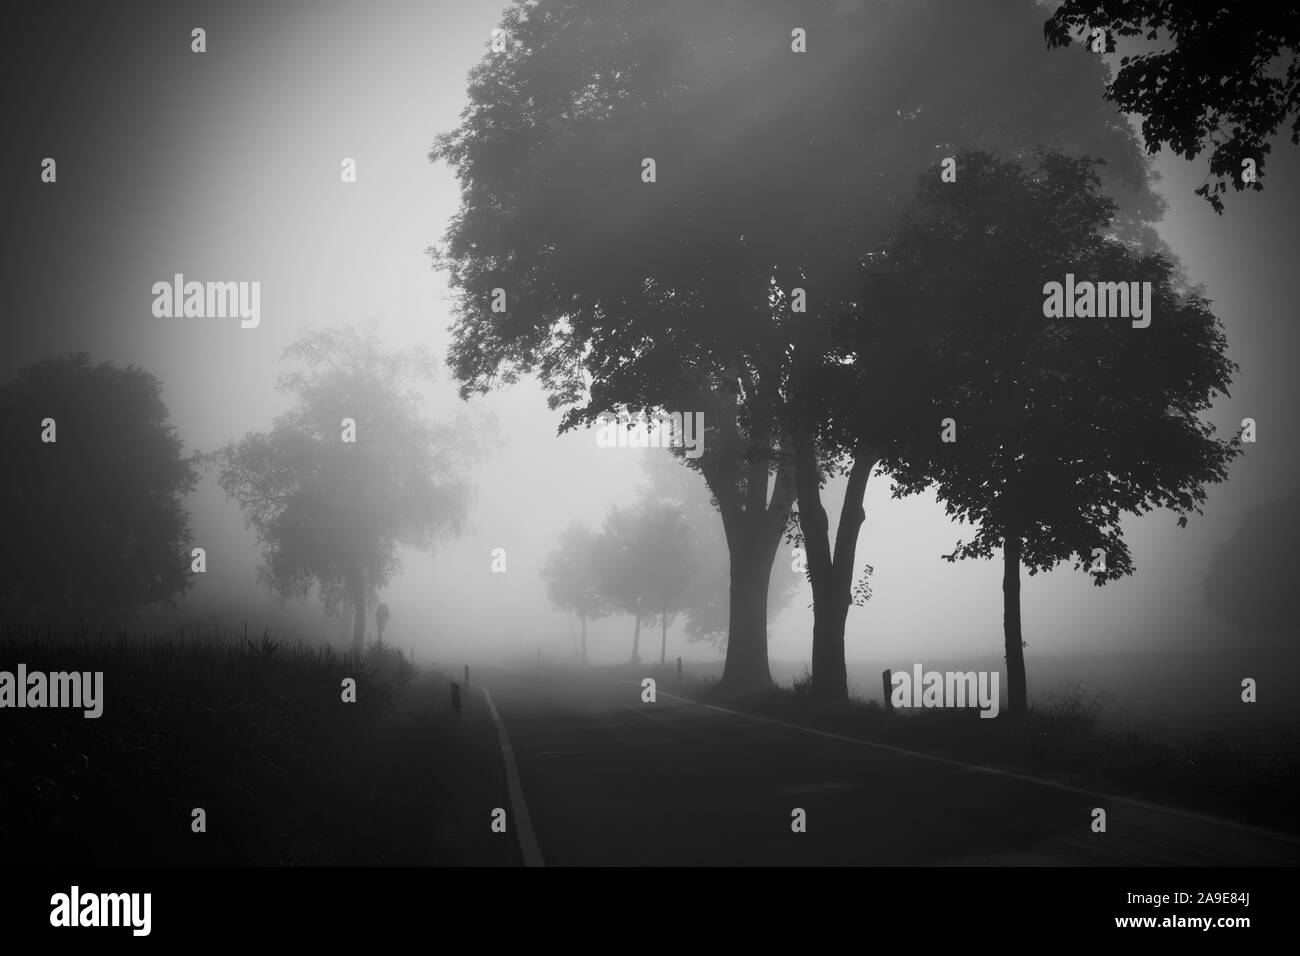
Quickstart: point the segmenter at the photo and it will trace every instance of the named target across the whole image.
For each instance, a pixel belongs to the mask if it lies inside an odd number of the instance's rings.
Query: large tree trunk
[[[640,663],[639,654],[639,640],[641,625],[641,618],[639,604],[634,614],[635,619],[634,640],[632,648],[631,663],[636,664]]]
[[[587,663],[587,632],[586,627],[587,621],[587,617],[584,613],[581,617],[581,638],[582,642],[581,657],[581,663],[585,666]]]
[[[781,531],[778,526],[775,533],[761,536],[767,540],[756,541],[752,548],[729,540],[730,562],[730,616],[723,682],[727,687],[738,690],[766,689],[773,686],[768,659],[767,617],[769,584],[775,553],[781,539]],[[764,529],[760,527],[750,529],[747,538],[758,537]]]
[[[838,587],[813,588],[814,604],[814,623],[813,627],[811,696],[820,701],[843,701],[848,697],[844,634],[848,610],[852,601],[844,598]]]
[[[789,463],[776,463],[773,458],[774,435],[761,429],[748,435],[739,428],[739,389],[743,386],[750,397],[758,393],[755,384],[733,367],[724,377],[727,388],[694,396],[701,406],[716,410],[714,427],[709,430],[710,446],[701,459],[700,470],[716,500],[726,535],[730,564],[728,633],[722,685],[734,693],[772,688],[773,684],[768,663],[767,636],[768,591],[773,561],[785,530],[794,495],[794,482]],[[777,474],[770,501],[768,495],[773,468]]]
[[[1021,540],[1018,534],[1006,534],[1004,538],[1004,627],[1007,673],[1007,711],[1011,714],[1022,714],[1027,708],[1027,682],[1024,658],[1020,608],[1020,572]]]
[[[357,572],[351,581],[352,600],[355,610],[353,634],[353,652],[360,655],[364,649],[364,643],[365,623],[366,619],[364,578],[361,572]]]
[[[863,504],[868,478],[878,459],[865,445],[856,449],[849,474],[832,552],[829,536],[829,521],[820,497],[820,473],[815,444],[810,440],[797,439],[795,472],[799,507],[798,512],[814,599],[811,694],[820,701],[840,701],[848,698],[844,635],[848,610],[852,604],[852,586],[857,543],[865,514]]]

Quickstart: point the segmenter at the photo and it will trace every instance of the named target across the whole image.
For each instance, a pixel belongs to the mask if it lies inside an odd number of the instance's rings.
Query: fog
[[[886,866],[884,918],[964,934],[1108,927],[1250,927],[1268,872],[1300,863],[1300,655],[1292,596],[1300,507],[1295,249],[1300,247],[1300,149],[1287,138],[1297,113],[1299,20],[1246,11],[1102,0],[197,0],[25,0],[7,12],[0,40],[6,143],[0,153],[6,308],[0,340],[0,864],[16,871],[0,919],[21,935],[70,927],[182,939],[277,926],[372,944],[387,922],[449,901],[462,924],[531,927],[530,894],[429,891],[421,867]],[[1135,60],[1151,10],[1177,26],[1161,72]],[[1205,147],[1191,160],[1146,145],[1168,127]],[[1195,191],[1226,179],[1259,187],[1222,192],[1223,215]],[[644,413],[672,426],[634,435],[621,426]],[[1149,876],[1162,866],[1210,879]]]
[[[28,64],[55,50],[84,63],[79,74],[30,74],[22,117],[61,166],[57,197],[19,196],[8,258],[20,249],[39,266],[13,278],[1,359],[4,378],[37,357],[85,349],[94,360],[138,365],[162,379],[164,401],[188,451],[207,451],[269,425],[291,402],[274,387],[282,350],[301,330],[343,323],[372,325],[390,346],[421,344],[441,359],[449,346],[450,291],[424,250],[439,240],[460,199],[452,170],[427,158],[435,135],[454,126],[465,103],[465,75],[483,55],[500,12],[494,3],[435,3],[321,4],[227,5],[219,9],[158,4],[141,30],[107,13],[29,38]],[[1217,545],[1230,538],[1251,508],[1283,497],[1296,486],[1294,251],[1299,238],[1295,151],[1278,148],[1265,193],[1235,193],[1222,219],[1192,194],[1203,168],[1162,153],[1156,161],[1168,210],[1159,232],[1214,302],[1241,370],[1231,398],[1220,400],[1212,418],[1222,432],[1249,415],[1260,423],[1260,440],[1232,468],[1230,482],[1211,488],[1204,515],[1180,530],[1169,513],[1150,514],[1126,523],[1137,573],[1101,588],[1067,568],[1024,579],[1023,615],[1030,656],[1229,646],[1239,638],[1207,612],[1200,589]],[[515,654],[561,659],[575,652],[573,623],[549,604],[539,570],[566,525],[575,520],[597,530],[611,507],[633,504],[645,479],[642,458],[663,450],[599,449],[590,430],[557,435],[559,421],[536,382],[524,381],[472,401],[499,419],[501,438],[471,480],[477,492],[466,534],[429,554],[403,549],[401,571],[381,593],[393,613],[387,638],[426,661],[495,660]],[[876,474],[869,483],[858,560],[875,566],[872,602],[849,612],[845,644],[848,661],[925,660],[1001,653],[1001,563],[941,561],[962,532],[928,496],[892,501],[887,480]],[[326,618],[315,599],[277,611],[255,574],[260,555],[238,509],[208,475],[188,499],[195,541],[208,549],[209,565],[174,612],[151,610],[145,620],[160,629],[213,620],[346,643],[348,623]],[[248,278],[262,282],[262,320],[255,330],[225,319],[156,319],[149,313],[150,285],[179,272],[198,278]],[[810,658],[811,594],[805,584],[770,623],[770,658],[794,667]],[[589,624],[590,655],[600,662],[628,658],[632,619],[612,616]],[[448,419],[461,401],[445,369],[424,410],[432,420]],[[679,622],[669,632],[669,652],[695,662],[720,659],[718,647],[687,640]],[[209,54],[193,59],[183,39],[197,22],[208,28]],[[356,158],[357,184],[340,184],[342,158]],[[784,544],[772,574],[795,575]],[[507,572],[492,572],[492,549],[506,549]],[[28,177],[34,153],[8,157]],[[161,52],[157,37],[173,34],[173,52]]]

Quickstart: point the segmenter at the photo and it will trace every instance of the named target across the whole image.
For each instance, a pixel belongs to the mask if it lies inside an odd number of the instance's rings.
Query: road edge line
[[[515,830],[517,842],[526,867],[545,867],[522,789],[519,775],[505,726],[487,688],[480,685],[472,685],[482,692],[496,727],[505,770],[509,801],[515,817]]]

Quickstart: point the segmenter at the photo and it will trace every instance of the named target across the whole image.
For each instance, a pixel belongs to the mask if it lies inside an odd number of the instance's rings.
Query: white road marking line
[[[475,685],[483,694],[496,727],[505,768],[509,798],[514,816],[515,831],[525,866],[545,867],[531,822],[531,818],[524,798],[517,768],[504,724],[487,689],[481,685]]]
[[[1102,801],[1114,802],[1149,811],[1169,814],[1205,824],[1229,828],[1261,837],[1300,846],[1300,839],[1288,834],[1227,819],[1168,806],[1100,792],[1027,775],[974,764],[824,731],[733,710],[681,697],[658,689],[658,695],[731,715],[771,724],[789,729],[969,770],[1083,795]],[[640,686],[640,682],[619,679],[615,682]]]

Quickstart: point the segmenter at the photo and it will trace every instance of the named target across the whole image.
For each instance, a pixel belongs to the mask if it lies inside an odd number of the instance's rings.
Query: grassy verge
[[[265,635],[258,641],[241,634],[172,639],[130,637],[53,639],[11,634],[0,640],[0,669],[13,672],[20,661],[30,671],[103,671],[103,716],[87,720],[80,710],[30,709],[0,711],[0,863],[11,865],[73,864],[108,865],[411,865],[450,862],[510,862],[499,844],[478,855],[454,822],[468,818],[469,808],[496,798],[495,742],[481,733],[468,741],[459,718],[451,713],[443,676],[420,674],[394,649],[374,646],[358,658],[319,647],[283,646]],[[193,809],[205,810],[207,833],[192,832]],[[356,680],[356,703],[341,699],[344,678]]]

